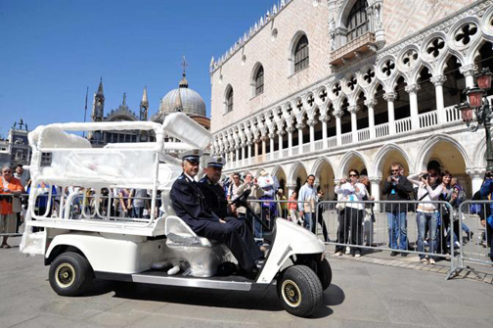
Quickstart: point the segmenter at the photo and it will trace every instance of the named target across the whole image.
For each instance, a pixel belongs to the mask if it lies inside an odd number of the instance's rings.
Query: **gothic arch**
[[[298,43],[304,35],[307,39],[308,43],[308,50],[309,52],[310,44],[310,39],[305,31],[299,30],[294,34],[294,35],[291,40],[288,51],[289,55],[289,75],[291,75],[295,73],[295,53]]]
[[[402,148],[395,144],[391,143],[392,144],[387,144],[378,151],[374,158],[372,162],[374,163],[369,172],[370,176],[377,177],[382,177],[384,172],[383,171],[383,167],[385,160],[387,156],[390,152],[395,151],[399,153],[404,159],[410,170],[411,168],[411,160],[408,154]]]
[[[308,174],[306,169],[304,165],[299,161],[292,164],[291,170],[288,177],[288,183],[292,185],[294,185],[296,184],[296,180],[298,176],[299,170],[303,170],[306,176]]]
[[[426,169],[426,165],[431,155],[431,151],[436,144],[443,142],[450,144],[457,150],[462,157],[466,168],[471,167],[471,162],[466,150],[464,148],[458,141],[451,137],[443,134],[439,134],[429,138],[420,148],[422,149],[416,158],[416,160],[414,169],[415,173]]]
[[[364,166],[368,170],[369,166],[368,165],[368,161],[362,154],[355,151],[350,151],[345,154],[343,158],[341,159],[340,164],[338,171],[338,178],[343,177],[348,173],[346,172],[350,169],[349,165],[353,159],[354,158],[356,157],[357,159],[361,160]]]

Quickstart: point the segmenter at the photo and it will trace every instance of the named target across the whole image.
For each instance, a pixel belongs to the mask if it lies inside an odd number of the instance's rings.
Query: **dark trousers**
[[[364,217],[364,210],[359,210],[352,208],[345,208],[346,214],[348,221],[350,221],[351,237],[351,244],[356,245],[362,245],[363,238],[362,229],[362,224]],[[356,250],[361,252],[361,248],[355,247],[351,247],[351,254],[355,254]]]
[[[320,207],[319,210],[317,217],[317,222],[321,225],[322,229],[323,237],[324,237],[324,241],[328,242],[329,240],[327,227],[323,219],[323,212]],[[316,229],[316,224],[313,224],[312,230],[314,234]]]
[[[346,221],[346,214],[345,216],[346,209],[343,210],[338,212],[338,221],[337,238],[337,242],[342,244],[346,244],[348,240],[347,241],[349,229],[349,221]],[[344,252],[346,246],[342,245],[336,245],[335,251],[338,252]]]
[[[261,257],[260,251],[254,241],[252,234],[246,225],[245,221],[232,218],[228,218],[226,223],[207,221],[193,229],[198,235],[204,237],[226,244],[237,260],[241,269],[250,272],[255,268],[255,261]]]

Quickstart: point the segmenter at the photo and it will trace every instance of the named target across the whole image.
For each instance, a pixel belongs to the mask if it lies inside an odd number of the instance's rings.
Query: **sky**
[[[177,87],[182,71],[181,62],[184,55],[188,63],[187,72],[189,87],[197,91],[203,98],[210,116],[210,88],[209,65],[212,56],[219,58],[278,0],[33,0],[0,0],[0,136],[5,138],[14,122],[22,118],[31,129],[39,125],[56,122],[83,121],[86,90],[89,86],[89,95],[87,116],[89,120],[93,94],[97,89],[100,77],[104,80],[105,114],[121,105],[123,93],[127,93],[127,105],[137,114],[143,88],[147,86],[150,105],[149,116],[157,113],[160,99],[169,91]]]

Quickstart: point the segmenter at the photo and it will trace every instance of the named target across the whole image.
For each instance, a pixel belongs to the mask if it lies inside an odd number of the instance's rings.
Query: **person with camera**
[[[14,197],[19,197],[24,190],[24,189],[20,181],[13,176],[12,168],[8,165],[4,165],[2,168],[2,174],[1,179],[2,185],[0,191],[0,233],[10,234],[11,233],[15,233],[17,228],[17,215],[15,212],[13,207],[14,203]],[[7,242],[9,236],[4,236],[0,248],[10,248],[11,246]]]
[[[364,197],[369,195],[366,188],[363,184],[359,182],[359,172],[352,168],[349,172],[349,176],[348,180],[345,179],[341,179],[335,189],[336,194],[344,196],[345,203],[343,227],[340,232],[342,239],[339,243],[344,243],[348,235],[349,229],[351,230],[351,235],[350,240],[352,245],[362,245],[363,238],[362,233],[362,225],[365,214],[365,207],[363,201]],[[354,257],[361,257],[361,248],[353,246],[350,251]],[[341,250],[336,251],[340,252]]]
[[[493,261],[493,203],[488,204],[484,204],[485,209],[484,214],[481,218],[481,225],[486,228],[486,232],[487,244],[490,248],[490,252],[489,256],[491,261]],[[480,189],[480,194],[482,199],[493,199],[493,172],[487,170],[484,180]]]
[[[426,228],[428,225],[430,234],[430,244],[429,253],[434,254],[436,253],[437,245],[437,227],[439,216],[438,206],[432,201],[437,201],[442,191],[443,186],[440,181],[440,178],[435,169],[429,172],[425,171],[419,174],[412,175],[408,177],[408,180],[413,183],[418,185],[417,196],[419,203],[416,210],[417,214],[418,238],[418,242],[417,249],[421,263],[428,264],[435,264],[435,260],[433,254],[428,259],[425,255],[424,248],[424,243]]]
[[[450,207],[442,205],[441,208],[442,227],[440,243],[442,252],[448,252],[448,247],[459,247],[460,245],[458,240],[459,232],[459,220],[456,214],[461,200],[459,198],[459,191],[452,187],[452,174],[448,171],[444,171],[442,175],[442,191],[438,199],[450,204],[454,211],[450,211]],[[452,232],[454,234],[453,243],[452,240]],[[451,245],[446,245],[448,241]],[[451,224],[451,220],[454,222]]]
[[[392,250],[391,256],[395,256],[398,255],[398,250],[408,250],[407,229],[407,220],[408,204],[405,203],[410,199],[410,195],[413,190],[413,186],[403,174],[403,166],[399,163],[392,163],[389,177],[386,180],[382,191],[388,201],[399,201],[399,203],[394,203],[390,202],[385,205],[385,210],[387,214],[388,222],[389,243]],[[408,254],[402,251],[401,256],[405,256]]]

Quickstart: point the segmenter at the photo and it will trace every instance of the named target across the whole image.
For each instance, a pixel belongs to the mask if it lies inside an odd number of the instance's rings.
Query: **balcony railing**
[[[360,53],[372,52],[376,52],[375,41],[375,35],[371,32],[367,32],[342,46],[335,50],[330,53],[331,58],[330,65],[342,65],[345,61],[353,58],[359,56]]]
[[[411,117],[408,117],[395,121],[395,127],[396,133],[403,133],[411,130],[412,128],[412,126]]]
[[[331,136],[327,138],[324,145],[324,139],[316,140],[314,144],[314,150],[317,151],[338,147],[364,141],[375,140],[389,136],[391,131],[388,123],[384,123],[375,126],[375,135],[372,140],[370,128],[361,129],[356,132],[357,140],[353,140],[353,133],[349,132],[341,135],[341,144],[337,145],[337,136]],[[264,154],[226,164],[225,169],[235,169],[241,166],[257,164],[267,161],[274,161],[304,154],[309,154],[312,150],[310,143],[306,143],[291,148],[291,156],[288,148],[276,151],[272,154]],[[456,123],[461,121],[460,111],[454,106],[450,106],[445,108],[441,115],[438,111],[432,111],[418,115],[419,127],[417,132],[422,129],[439,126],[445,124]],[[400,134],[408,133],[412,131],[411,117],[408,117],[394,121],[395,131],[396,137]]]

